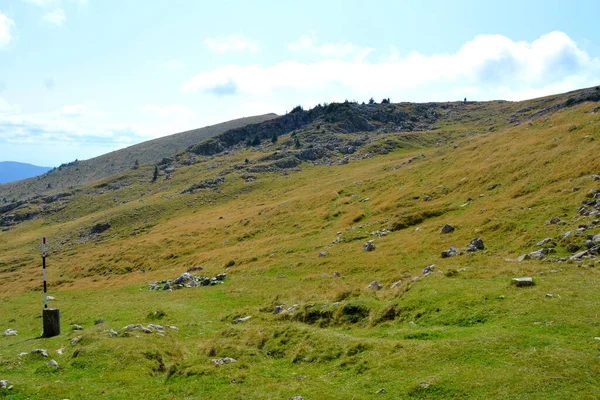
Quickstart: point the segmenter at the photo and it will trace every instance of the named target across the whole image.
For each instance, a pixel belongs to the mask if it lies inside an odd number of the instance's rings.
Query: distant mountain
[[[0,185],[0,198],[8,198],[25,199],[33,196],[53,194],[71,190],[132,168],[137,162],[141,165],[158,163],[164,158],[184,150],[188,147],[230,130],[266,121],[277,117],[276,113],[263,115],[241,118],[197,129],[174,134],[145,142],[112,152],[87,160],[75,161],[62,165],[41,177]],[[26,176],[31,177],[49,171],[45,169],[44,171],[34,173]]]
[[[16,181],[33,177],[43,174],[51,169],[50,167],[44,167],[32,165],[32,164],[8,161],[4,162],[0,162],[0,184]]]

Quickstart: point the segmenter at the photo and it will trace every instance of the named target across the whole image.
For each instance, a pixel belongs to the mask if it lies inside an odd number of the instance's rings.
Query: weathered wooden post
[[[42,237],[42,256],[43,278],[44,305],[43,314],[43,337],[51,337],[60,335],[60,311],[56,308],[48,308],[47,284],[46,263],[47,250],[46,245],[46,237]]]

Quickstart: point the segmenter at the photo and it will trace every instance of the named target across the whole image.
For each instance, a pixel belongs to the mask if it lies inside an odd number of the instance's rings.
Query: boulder
[[[29,352],[32,354],[39,354],[44,357],[48,357],[48,354],[46,350],[42,349],[34,349]]]
[[[245,322],[252,318],[251,316],[244,316],[246,317],[241,317],[234,320],[233,323],[240,323]]]
[[[522,277],[520,278],[513,278],[511,282],[511,284],[515,285],[517,287],[523,287],[532,286],[534,285],[533,278],[531,277]]]
[[[435,263],[422,269],[422,274],[425,275],[433,271],[436,267]]]
[[[18,331],[11,329],[7,329],[4,333],[5,336],[16,336],[18,335]]]
[[[376,281],[372,281],[367,287],[367,289],[380,290],[384,289],[383,288],[383,286]]]
[[[212,359],[212,362],[216,365],[223,365],[236,362],[238,361],[234,359],[229,357],[224,357],[226,358],[218,359]]]
[[[445,234],[453,232],[455,229],[452,225],[446,224],[441,228],[440,234]]]
[[[473,252],[479,250],[484,250],[485,246],[483,240],[479,238],[475,238],[466,246],[466,251]]]
[[[396,289],[400,287],[402,283],[402,280],[399,280],[395,282],[391,285],[391,289]]]
[[[540,247],[552,242],[553,239],[551,238],[545,238],[536,244],[537,247]]]
[[[449,249],[444,251],[442,251],[441,256],[443,258],[447,258],[455,255],[459,252],[458,251],[453,245],[450,245]]]
[[[50,367],[55,368],[59,368],[59,364],[53,359],[49,361],[47,365]]]
[[[376,247],[372,240],[371,240],[367,242],[363,245],[363,250],[366,251],[371,251],[375,250]]]

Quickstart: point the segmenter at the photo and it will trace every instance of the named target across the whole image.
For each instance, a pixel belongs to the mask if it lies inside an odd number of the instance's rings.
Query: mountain
[[[16,162],[7,161],[3,162],[0,162],[0,184],[16,181],[37,176],[42,174],[50,170],[50,167],[44,167],[36,166],[31,164]]]
[[[154,165],[139,165],[73,190],[0,203],[0,328],[18,331],[0,339],[0,377],[15,387],[6,393],[17,398],[172,398],[327,399],[331,398],[500,399],[596,398],[600,384],[598,361],[598,288],[600,284],[600,165],[597,158],[600,135],[600,87],[522,101],[375,104],[335,103],[290,113],[255,125],[232,129],[180,150]],[[51,306],[61,309],[62,335],[39,339],[41,325],[40,241],[42,235],[48,238],[47,274]],[[45,349],[60,366],[54,369],[34,349]]]
[[[0,198],[23,199],[36,196],[60,193],[67,190],[71,190],[134,167],[136,161],[140,164],[151,164],[160,162],[162,159],[191,145],[232,129],[262,122],[276,117],[276,113],[242,118],[214,125],[170,135],[138,144],[97,157],[87,160],[77,160],[64,164],[44,175],[22,181],[0,185]]]

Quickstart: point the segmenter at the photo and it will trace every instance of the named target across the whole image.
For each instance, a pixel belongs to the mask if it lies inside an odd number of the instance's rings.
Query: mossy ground
[[[229,175],[219,189],[180,194],[188,186],[216,175],[228,166],[265,155],[252,149],[177,170],[172,179],[149,183],[150,166],[130,171],[119,178],[132,184],[112,192],[96,186],[81,189],[63,210],[0,233],[0,329],[17,329],[20,336],[0,337],[0,379],[8,379],[15,388],[0,395],[10,398],[227,398],[286,399],[299,394],[306,399],[426,398],[535,399],[597,398],[600,385],[600,325],[597,308],[600,279],[597,263],[514,262],[509,260],[533,250],[539,240],[574,230],[591,219],[575,215],[587,192],[600,186],[590,175],[599,173],[600,114],[589,112],[595,104],[583,104],[526,124],[505,126],[488,133],[449,140],[437,146],[420,146],[338,166],[302,166],[302,172],[260,174],[254,183]],[[63,335],[40,340],[41,312],[39,238],[46,235],[52,246],[48,262],[49,289],[61,311]],[[146,283],[177,276],[191,266],[203,265],[202,275],[229,274],[223,285],[166,292],[149,292]],[[137,333],[111,338],[104,330],[120,329],[131,323],[174,325],[165,335]],[[485,240],[486,250],[442,259],[439,254],[451,244],[463,249],[475,236]],[[53,370],[41,356],[16,356],[35,348],[45,348],[61,367]],[[513,288],[510,278],[533,275],[536,285],[530,288]],[[98,222],[110,222],[110,230],[91,238],[88,230]],[[465,133],[471,125],[464,121],[440,128]],[[210,359],[233,356],[239,362],[216,367]],[[445,222],[456,226],[456,231],[444,236],[438,231]],[[280,303],[296,311],[276,315],[271,311]],[[422,277],[420,270],[434,262],[437,266],[432,275]],[[362,251],[363,242],[374,238],[375,252]],[[372,292],[365,287],[376,279],[385,289]],[[386,237],[371,236],[371,232],[384,228],[393,230]],[[565,226],[544,224],[556,215],[566,222]],[[235,325],[233,319],[251,314],[251,320]],[[83,325],[84,331],[70,331],[73,324]],[[426,156],[406,165],[406,160],[422,154]],[[565,254],[564,243],[558,243],[558,255]],[[389,287],[398,280],[404,281],[397,290]],[[78,336],[82,339],[72,346],[68,339]]]

